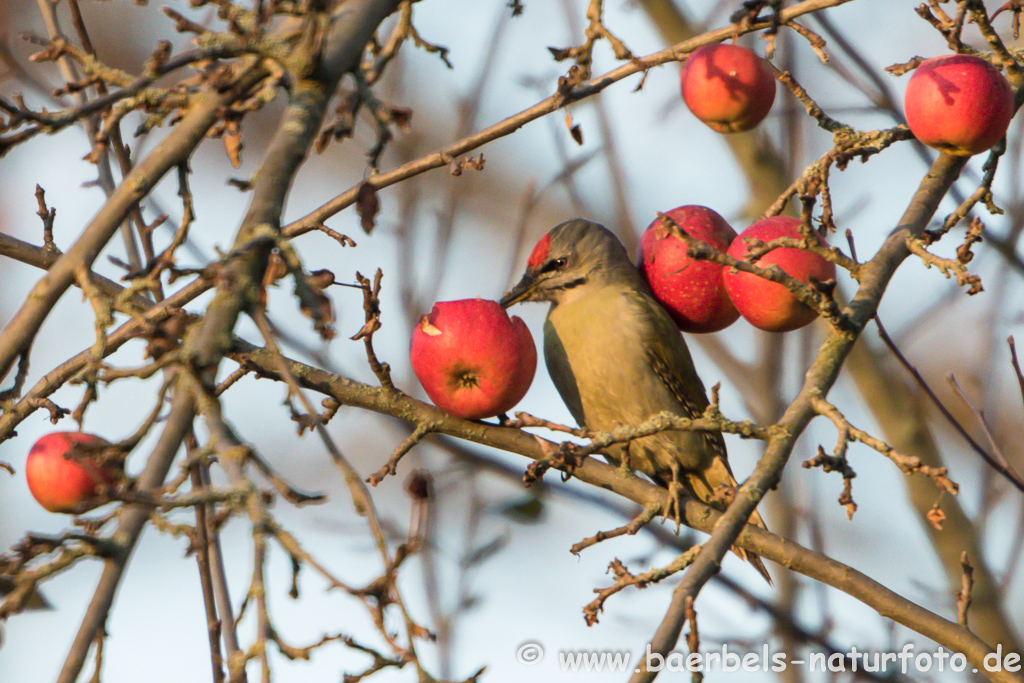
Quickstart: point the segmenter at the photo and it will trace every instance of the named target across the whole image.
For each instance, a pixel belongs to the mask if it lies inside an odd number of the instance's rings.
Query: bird
[[[543,343],[545,363],[554,385],[579,427],[601,432],[638,424],[664,411],[690,418],[699,418],[709,404],[703,383],[699,377],[685,341],[673,320],[656,299],[617,235],[600,224],[579,218],[562,222],[541,237],[529,256],[524,276],[499,302],[505,308],[521,302],[547,302],[551,304],[544,326]],[[639,471],[677,496],[680,490],[703,502],[721,508],[714,496],[717,488],[738,486],[729,465],[724,439],[719,431],[669,430],[606,447],[602,452],[612,464]],[[731,550],[750,563],[771,584],[771,578],[759,556],[735,546]],[[749,518],[752,525],[767,528],[756,509]]]

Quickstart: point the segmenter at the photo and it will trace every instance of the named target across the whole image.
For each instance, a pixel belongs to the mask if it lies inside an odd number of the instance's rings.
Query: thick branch
[[[148,333],[157,325],[170,317],[183,306],[211,287],[210,282],[204,278],[198,278],[159,303],[151,304],[139,294],[127,299],[122,285],[95,274],[91,274],[92,281],[102,292],[116,301],[123,301],[125,311],[137,316],[106,336],[105,353],[110,355],[128,341]],[[39,400],[52,394],[96,357],[90,349],[86,349],[63,363],[45,375],[18,401],[11,407],[6,407],[0,418],[0,442],[9,437],[20,422],[40,407]],[[0,234],[0,253],[41,268],[47,269],[60,257],[56,254],[5,235]]]
[[[364,49],[380,22],[397,7],[398,1],[377,2],[370,0],[344,3],[324,36],[315,36],[300,48],[311,51],[307,58],[317,66],[308,76],[294,84],[289,102],[267,151],[266,159],[253,181],[253,195],[250,207],[236,235],[234,246],[236,250],[248,244],[253,246],[224,263],[216,296],[209,306],[201,329],[188,353],[193,364],[213,377],[222,355],[230,346],[232,333],[239,314],[254,302],[275,240],[280,232],[281,214],[294,177],[309,151],[323,122],[328,102],[344,74],[357,68]],[[323,51],[315,53],[323,39]]]
[[[973,665],[981,669],[983,657],[991,651],[990,646],[956,623],[913,603],[850,567],[758,528],[746,524],[734,541],[736,545],[845,592],[875,609],[878,613],[928,637],[948,648],[964,654]],[[344,404],[399,418],[414,424],[428,426],[433,431],[519,454],[538,461],[548,456],[537,437],[519,429],[459,419],[406,395],[367,385],[294,361],[289,361],[289,370],[304,387],[329,395]],[[573,470],[573,476],[581,481],[612,492],[645,506],[656,505],[665,510],[668,491],[593,458],[586,458]],[[279,379],[274,356],[269,351],[238,341],[231,358],[258,371],[261,376]],[[687,500],[681,514],[683,523],[716,536],[725,516],[695,501]],[[1001,681],[1020,681],[1005,672]]]
[[[964,632],[959,626],[907,601],[868,578],[833,560],[767,533],[747,526],[737,539],[737,545],[853,595],[886,616],[928,636],[947,647],[956,648],[978,661],[989,650],[983,642]],[[303,386],[331,396],[341,403],[400,418],[414,424],[427,425],[434,431],[539,459],[547,456],[534,436],[517,429],[461,420],[403,394],[364,384],[293,361],[288,363],[291,371]],[[624,476],[619,470],[588,457],[574,470],[574,476],[582,481],[614,492],[640,504],[664,509],[666,491],[637,478]],[[277,378],[277,362],[270,352],[236,340],[235,350],[231,355],[235,360],[267,377]],[[693,528],[713,532],[720,514],[692,501],[683,509],[683,521]],[[121,335],[120,331],[112,335],[112,340]]]
[[[771,439],[753,474],[740,486],[734,501],[716,526],[716,530],[674,592],[671,605],[652,641],[652,651],[666,655],[677,643],[683,621],[680,617],[687,598],[695,598],[708,579],[718,571],[722,560],[766,491],[777,485],[796,440],[816,413],[813,404],[814,396],[826,396],[837,377],[844,361],[864,327],[873,317],[889,282],[898,267],[910,255],[906,240],[922,233],[945,195],[966,163],[966,158],[942,154],[934,163],[920,185],[898,225],[874,258],[863,266],[861,286],[844,312],[851,324],[849,329],[832,328],[806,376],[805,383],[778,423],[785,435]],[[631,677],[631,683],[652,681],[657,673],[644,670]],[[977,666],[981,660],[968,658]],[[1006,680],[1016,680],[1006,673]]]
[[[75,683],[87,658],[90,647],[104,627],[118,587],[129,558],[141,532],[150,516],[151,508],[145,505],[129,504],[125,509],[120,522],[111,540],[120,548],[119,554],[106,560],[102,574],[91,602],[82,621],[58,679],[56,683]],[[175,400],[161,435],[136,483],[136,490],[141,493],[154,492],[161,488],[182,441],[191,428],[194,414],[192,396],[188,389],[182,390],[180,381]]]

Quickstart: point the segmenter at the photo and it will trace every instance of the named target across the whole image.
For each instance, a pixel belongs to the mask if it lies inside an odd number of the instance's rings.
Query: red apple
[[[98,462],[90,462],[87,454],[84,461],[73,459],[69,454],[80,446],[101,446],[108,443],[96,435],[79,432],[56,432],[42,436],[33,446],[26,460],[25,473],[29,489],[34,498],[46,509],[52,512],[82,512],[81,505],[96,496],[99,485],[111,485],[116,481],[111,473],[101,468]],[[86,449],[80,449],[80,453],[87,453]]]
[[[908,83],[905,95],[905,113],[908,124],[915,137],[925,144],[953,155],[970,156],[990,149],[1004,136],[1014,112],[1014,99],[1011,87],[999,70],[981,58],[967,55],[947,55],[926,60],[919,65]]]
[[[708,261],[694,259],[687,255],[688,246],[684,241],[673,235],[660,218],[650,224],[641,237],[639,269],[650,286],[655,297],[670,314],[682,331],[698,333],[715,332],[729,326],[738,319],[739,314],[725,291],[721,265]],[[701,241],[722,252],[726,252],[736,235],[735,231],[718,213],[707,207],[690,205],[679,207],[664,213],[677,223],[687,235]]]
[[[682,97],[690,110],[697,118],[719,133],[731,133],[749,130],[756,126],[767,116],[774,102],[776,91],[774,73],[768,62],[746,47],[729,44],[714,44],[700,47],[691,54],[683,64],[680,80]]]
[[[435,303],[430,315],[423,315],[413,331],[410,354],[413,370],[424,389],[435,405],[456,416],[468,419],[480,419],[505,413],[523,398],[531,383],[537,366],[537,352],[531,335],[525,323],[518,317],[510,317],[496,301],[475,299]]]
[[[742,272],[727,266],[723,268],[726,291],[739,312],[746,320],[759,329],[774,332],[790,331],[808,324],[817,317],[818,313],[798,300],[782,285],[749,273]],[[821,282],[835,279],[836,273],[834,264],[811,252],[795,248],[777,248],[769,252],[754,263],[762,268],[774,264],[796,279],[808,284],[811,278]],[[775,216],[755,223],[742,232],[732,243],[727,254],[743,261],[749,249],[743,238],[751,238],[765,242],[781,237],[803,238],[799,220],[786,216]]]

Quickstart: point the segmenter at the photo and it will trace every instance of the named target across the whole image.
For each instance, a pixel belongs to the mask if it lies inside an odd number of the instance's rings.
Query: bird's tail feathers
[[[719,488],[724,486],[734,489],[739,486],[724,459],[716,457],[709,466],[702,472],[686,472],[687,485],[697,499],[716,508],[724,509],[726,502],[722,498]],[[734,545],[731,549],[736,555],[750,563],[765,579],[770,585],[774,585],[772,579],[765,566],[759,556]],[[767,526],[758,512],[754,509],[749,518],[748,523],[767,530]]]

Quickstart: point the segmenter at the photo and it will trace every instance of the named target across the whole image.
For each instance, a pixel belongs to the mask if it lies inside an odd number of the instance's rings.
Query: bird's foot
[[[662,514],[665,519],[674,520],[676,524],[676,535],[680,530],[683,513],[685,493],[685,487],[676,480],[671,480],[667,483],[668,493],[668,499],[662,509]]]

